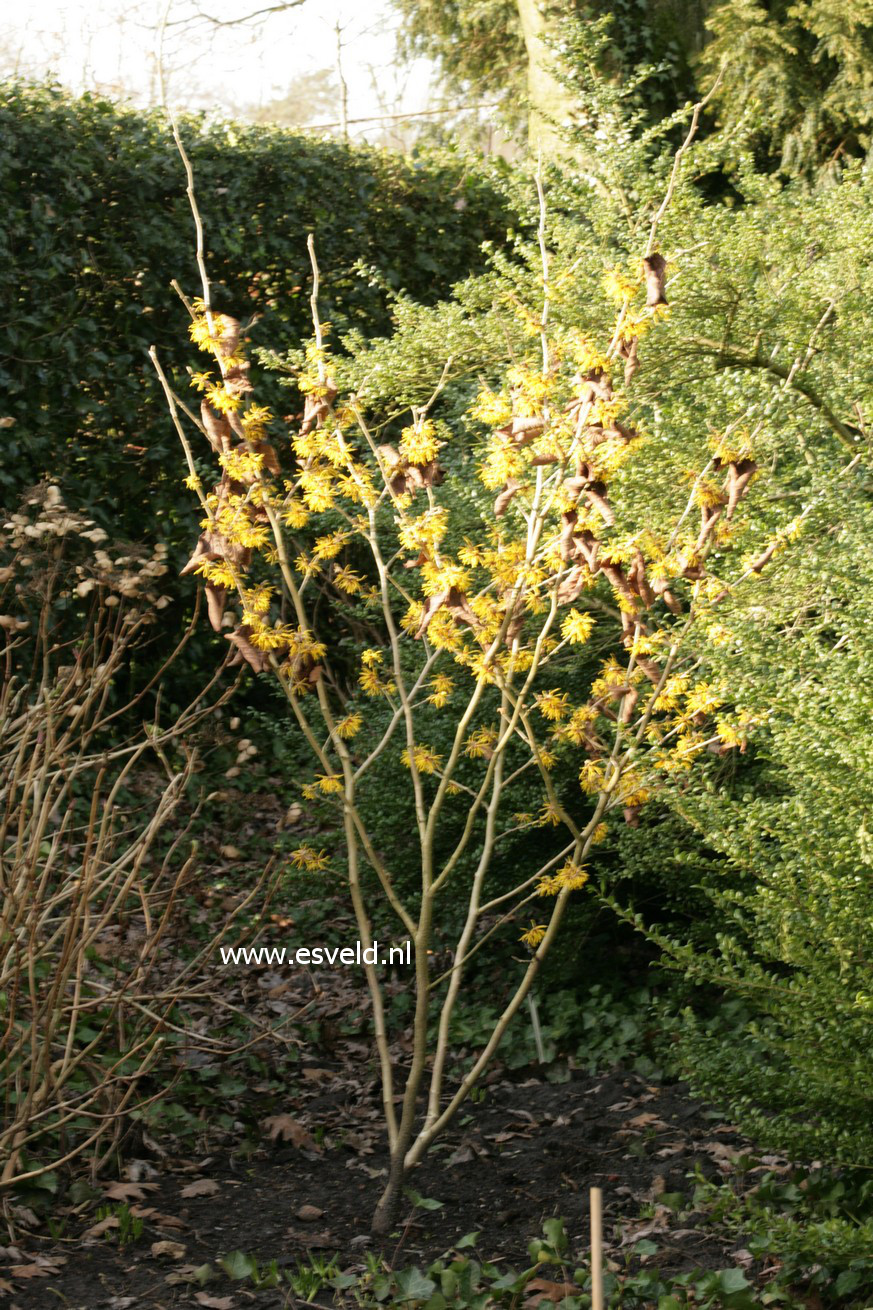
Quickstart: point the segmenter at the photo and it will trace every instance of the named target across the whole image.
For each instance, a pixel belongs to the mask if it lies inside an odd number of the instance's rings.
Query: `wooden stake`
[[[600,1188],[590,1188],[591,1280],[591,1310],[604,1310],[602,1266],[602,1192]]]

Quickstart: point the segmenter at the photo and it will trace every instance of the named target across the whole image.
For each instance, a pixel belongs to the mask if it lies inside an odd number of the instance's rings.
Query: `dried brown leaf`
[[[304,1204],[297,1211],[296,1217],[303,1222],[314,1222],[323,1217],[324,1211],[316,1206],[309,1204]]]
[[[183,1259],[188,1249],[184,1244],[170,1240],[160,1240],[152,1243],[150,1249],[152,1255],[156,1257],[166,1257],[175,1260]]]
[[[266,1118],[263,1122],[263,1126],[268,1130],[271,1141],[289,1141],[295,1147],[302,1149],[312,1149],[315,1144],[307,1130],[296,1120],[288,1114],[279,1114]]]
[[[541,1303],[544,1299],[556,1304],[566,1297],[574,1295],[579,1291],[578,1286],[566,1281],[558,1282],[543,1278],[533,1280],[526,1285],[525,1291],[529,1294],[524,1304],[532,1310]]]
[[[158,1189],[158,1184],[154,1183],[116,1181],[108,1184],[104,1187],[104,1194],[107,1198],[124,1202],[128,1202],[132,1200],[144,1200],[147,1191],[154,1191]]]
[[[204,1178],[193,1181],[181,1190],[180,1196],[184,1198],[212,1195],[216,1193],[220,1190],[219,1184],[211,1179]]]
[[[117,1216],[110,1216],[95,1224],[86,1230],[83,1236],[87,1238],[92,1237],[99,1237],[111,1229],[115,1229],[120,1226],[120,1222]]]

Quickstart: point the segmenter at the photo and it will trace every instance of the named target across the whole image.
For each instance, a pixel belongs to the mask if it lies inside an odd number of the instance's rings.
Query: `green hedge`
[[[172,375],[202,362],[187,341],[187,316],[170,284],[177,277],[190,296],[198,293],[191,220],[182,165],[162,114],[133,112],[89,95],[76,100],[55,87],[3,84],[0,88],[0,307],[4,328],[0,350],[0,416],[16,420],[2,429],[5,457],[0,463],[0,504],[13,505],[21,489],[47,473],[62,483],[67,499],[122,536],[164,538],[181,558],[189,547],[197,507],[181,485],[180,453],[145,352],[154,343]],[[322,310],[337,334],[354,325],[370,335],[388,331],[390,290],[402,290],[430,302],[482,263],[481,242],[504,237],[509,218],[493,172],[450,153],[412,160],[274,129],[187,119],[181,126],[194,166],[217,308],[242,318],[261,315],[251,332],[254,345],[291,346],[308,333],[308,231],[315,231],[323,273]],[[265,377],[258,396],[287,410],[290,398]],[[355,271],[359,260],[372,272]]]

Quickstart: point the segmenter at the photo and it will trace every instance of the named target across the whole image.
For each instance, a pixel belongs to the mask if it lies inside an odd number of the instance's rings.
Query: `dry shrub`
[[[215,679],[167,726],[157,719],[159,677],[132,700],[121,694],[127,664],[153,633],[163,601],[158,589],[166,569],[161,546],[151,553],[114,549],[94,523],[66,509],[56,486],[41,486],[3,526],[0,542],[1,677],[0,684],[0,1086],[3,1098],[0,1150],[3,1185],[18,1183],[88,1152],[94,1173],[118,1144],[127,1115],[154,1094],[143,1080],[159,1061],[171,1010],[204,987],[195,978],[213,944],[168,977],[160,956],[179,890],[193,873],[196,847],[187,839],[193,815],[187,796],[198,753],[190,744],[196,726],[233,692]]]

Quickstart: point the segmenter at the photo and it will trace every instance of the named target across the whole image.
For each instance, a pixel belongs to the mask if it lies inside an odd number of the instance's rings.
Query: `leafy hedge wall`
[[[47,473],[61,481],[67,498],[120,535],[162,537],[187,553],[195,510],[182,485],[179,451],[145,351],[154,343],[172,375],[200,362],[187,342],[187,316],[170,284],[177,277],[190,296],[198,292],[183,169],[162,114],[132,112],[90,95],[75,99],[51,86],[0,85],[0,309],[4,328],[0,350],[0,416],[15,420],[2,429],[5,457],[0,463],[0,504],[13,504],[20,490]],[[400,289],[429,302],[481,264],[480,244],[504,236],[508,219],[493,173],[449,153],[417,161],[268,128],[237,125],[210,126],[190,118],[181,127],[194,165],[217,307],[242,319],[260,315],[251,333],[254,343],[293,344],[308,331],[308,231],[315,231],[323,271],[322,310],[337,334],[354,325],[369,334],[387,331],[389,290]],[[258,394],[287,410],[288,392],[267,393],[276,382],[265,379]]]

